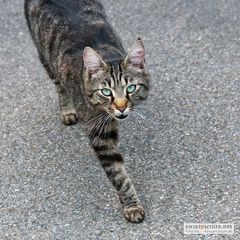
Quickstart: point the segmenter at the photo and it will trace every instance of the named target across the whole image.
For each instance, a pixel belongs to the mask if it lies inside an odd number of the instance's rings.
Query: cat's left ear
[[[144,42],[140,39],[142,38],[138,38],[130,49],[127,56],[124,61],[124,64],[127,65],[131,65],[137,68],[143,69],[145,64],[145,51],[143,43]]]

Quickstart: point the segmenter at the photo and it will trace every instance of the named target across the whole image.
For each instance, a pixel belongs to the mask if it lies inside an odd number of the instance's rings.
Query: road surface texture
[[[38,60],[37,52],[29,35],[23,13],[23,1],[15,0],[0,0],[0,109],[1,114],[0,141],[0,240],[21,239],[53,240],[124,239],[130,240],[167,239],[171,240],[192,239],[240,239],[240,213],[239,209],[240,195],[239,176],[240,144],[240,0],[196,0],[146,0],[127,1],[102,0],[110,21],[121,37],[126,48],[139,36],[145,41],[146,60],[152,76],[152,89],[148,101],[138,109],[144,116],[131,117],[121,124],[121,136],[120,147],[125,157],[126,166],[132,178],[146,211],[146,220],[140,224],[130,224],[123,218],[122,209],[116,193],[104,173],[80,125],[64,126],[60,120],[58,100],[55,88]],[[213,235],[206,237],[202,235],[183,235],[183,223],[235,223],[235,235]]]

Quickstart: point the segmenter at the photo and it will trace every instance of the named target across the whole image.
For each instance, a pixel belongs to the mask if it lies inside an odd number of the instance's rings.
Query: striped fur
[[[149,87],[149,74],[145,66],[145,52],[142,41],[138,39],[127,53],[123,49],[121,41],[108,22],[103,7],[99,1],[95,0],[25,0],[25,14],[30,32],[38,51],[40,60],[50,77],[56,85],[58,93],[62,119],[63,123],[67,125],[75,123],[80,119],[89,137],[92,146],[107,176],[115,188],[124,207],[124,215],[130,222],[141,222],[144,218],[144,210],[140,202],[135,189],[126,171],[123,158],[117,146],[118,138],[118,120],[126,118],[139,102],[147,98]]]

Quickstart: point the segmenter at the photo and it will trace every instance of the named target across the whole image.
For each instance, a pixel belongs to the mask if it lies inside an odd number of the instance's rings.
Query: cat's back
[[[44,20],[51,18],[54,18],[55,24],[59,22],[59,24],[63,23],[67,24],[73,28],[79,28],[83,25],[86,25],[95,21],[101,21],[106,22],[106,17],[104,9],[100,2],[95,0],[35,0],[25,0],[25,12],[27,19],[31,20],[30,24],[36,19],[38,24],[41,24],[41,19]]]
[[[25,7],[28,8],[33,8],[29,10],[39,11],[41,12],[44,10],[51,10],[67,20],[73,20],[71,21],[78,20],[73,16],[79,15],[77,16],[86,15],[83,17],[87,17],[90,13],[92,13],[98,17],[101,16],[105,16],[105,12],[103,7],[101,3],[99,1],[95,0],[42,0],[25,0]]]
[[[96,0],[25,0],[25,14],[30,32],[38,50],[40,59],[42,63],[47,70],[51,79],[55,74],[57,66],[58,57],[68,51],[69,53],[73,48],[75,52],[79,51],[81,53],[86,46],[89,46],[97,50],[106,45],[108,49],[114,48],[119,50],[120,52],[124,52],[121,42],[109,23],[108,23],[104,9],[101,3]]]
[[[121,42],[109,23],[108,23],[104,9],[101,3],[96,0],[25,0],[25,14],[31,34],[38,48],[45,48],[47,49],[53,45],[56,39],[61,43],[66,40],[68,41],[68,45],[82,49],[86,46],[91,46],[97,50],[99,45],[107,44],[115,47],[122,51],[123,50]]]

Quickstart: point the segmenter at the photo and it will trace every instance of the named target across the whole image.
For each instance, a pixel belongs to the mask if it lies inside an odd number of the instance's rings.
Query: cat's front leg
[[[59,98],[59,102],[60,106],[61,116],[63,124],[68,125],[75,124],[77,121],[77,116],[75,107],[73,101],[72,97],[63,86],[59,83],[56,84]]]
[[[127,219],[131,222],[140,223],[144,218],[145,213],[141,203],[137,195],[135,188],[128,175],[125,168],[123,158],[118,149],[115,143],[117,136],[117,132],[112,131],[102,137],[100,133],[99,138],[92,141],[92,145],[98,157],[98,158],[108,177],[116,189],[124,208],[124,214]]]

